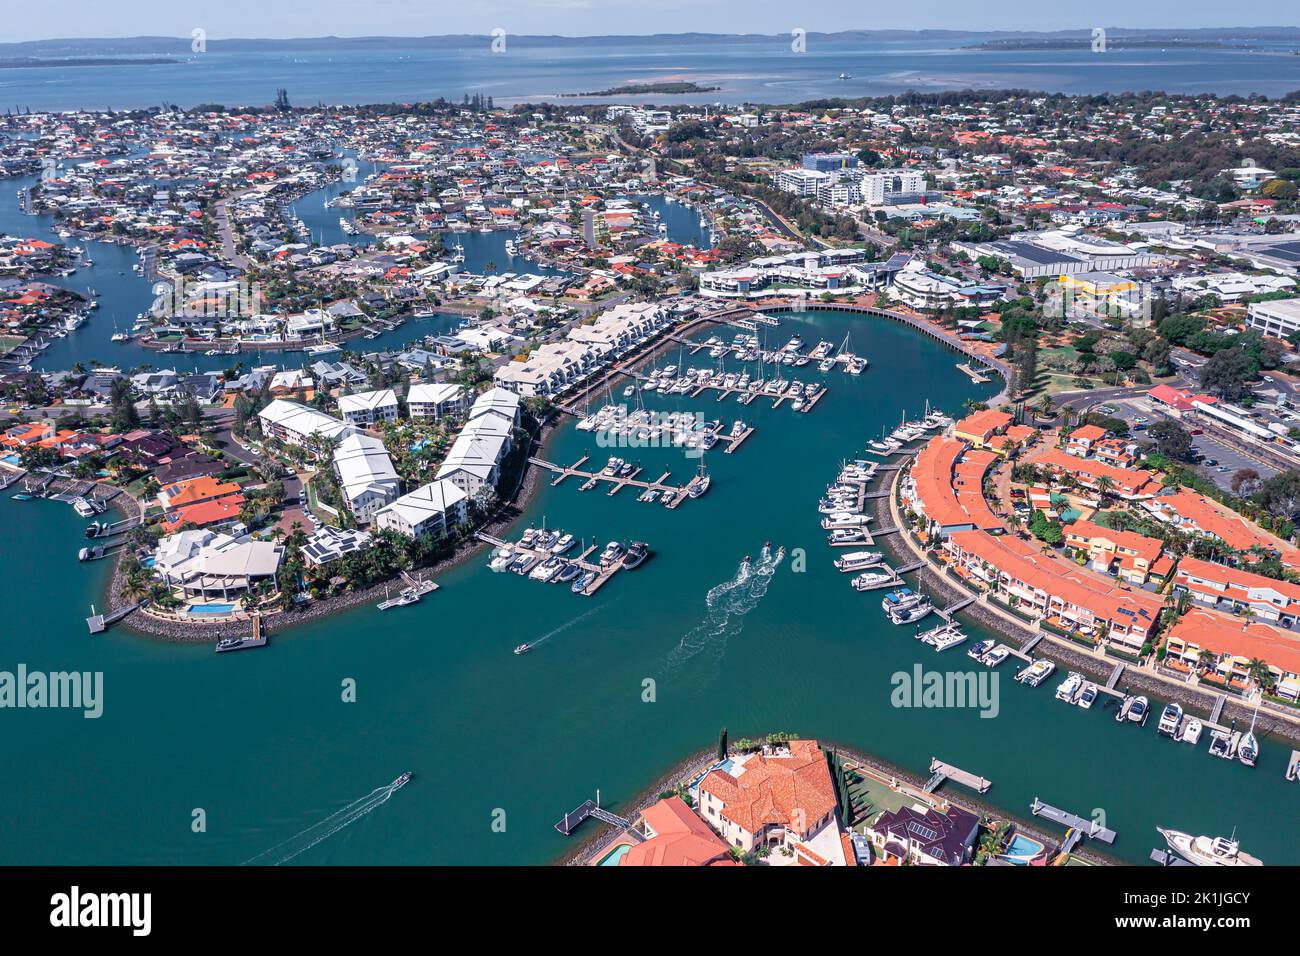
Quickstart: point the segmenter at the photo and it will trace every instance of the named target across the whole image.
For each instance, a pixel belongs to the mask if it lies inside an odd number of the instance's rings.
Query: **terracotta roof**
[[[676,795],[656,802],[642,813],[642,818],[655,835],[639,844],[633,845],[619,862],[619,866],[686,866],[733,865],[728,846]]]
[[[780,825],[798,829],[802,823],[801,833],[836,807],[837,800],[828,765],[816,742],[811,740],[790,741],[790,756],[753,755],[744,765],[743,770],[737,777],[719,769],[708,773],[700,783],[700,790],[711,794],[723,802],[722,815],[752,835],[768,825]]]

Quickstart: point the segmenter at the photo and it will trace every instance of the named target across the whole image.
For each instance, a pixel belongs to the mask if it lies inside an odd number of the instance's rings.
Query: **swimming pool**
[[[1027,865],[1046,848],[1038,841],[1017,832],[1006,851],[1001,855],[1002,859],[1015,865]]]
[[[621,860],[632,847],[627,844],[621,844],[599,860],[598,866],[616,866],[620,865]]]
[[[192,616],[203,616],[222,615],[229,614],[235,609],[236,605],[229,603],[198,605],[192,606],[188,609],[188,613]]]

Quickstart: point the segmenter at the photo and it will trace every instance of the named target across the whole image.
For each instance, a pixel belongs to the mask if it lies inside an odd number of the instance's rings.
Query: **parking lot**
[[[1244,468],[1252,469],[1265,479],[1277,473],[1277,469],[1248,456],[1204,433],[1193,436],[1193,445],[1198,453],[1205,458],[1197,470],[1212,480],[1222,489],[1231,491],[1231,481],[1234,474]],[[1137,440],[1148,440],[1145,435],[1145,429],[1165,416],[1148,398],[1109,401],[1104,407],[1112,410],[1111,417],[1123,419],[1130,424],[1130,434]],[[1198,430],[1193,427],[1189,431]]]

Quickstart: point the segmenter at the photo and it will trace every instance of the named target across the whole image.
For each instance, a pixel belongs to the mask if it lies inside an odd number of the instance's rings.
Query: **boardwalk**
[[[595,801],[589,799],[574,810],[566,813],[560,820],[555,823],[555,829],[563,835],[568,836],[588,819],[597,819],[619,828],[630,831],[632,823],[601,808]]]

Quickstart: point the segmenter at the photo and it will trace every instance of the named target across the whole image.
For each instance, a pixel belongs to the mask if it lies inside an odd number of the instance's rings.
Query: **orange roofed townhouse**
[[[714,769],[707,772],[698,784],[700,815],[731,845],[745,852],[763,847],[789,850],[794,855],[775,854],[769,857],[769,862],[819,866],[848,864],[836,814],[837,798],[828,763],[815,740],[792,740],[787,747],[733,758],[730,770]]]
[[[1140,587],[1153,580],[1158,583],[1164,580],[1172,569],[1172,560],[1163,554],[1163,541],[1130,531],[1117,531],[1086,520],[1078,520],[1064,527],[1066,549],[1077,555],[1085,555],[1092,569],[1117,576],[1124,581]]]
[[[158,500],[164,512],[162,528],[170,534],[187,523],[203,528],[236,521],[245,500],[238,483],[223,482],[212,476],[202,476],[197,478],[177,482],[160,489]]]
[[[1111,492],[1130,498],[1145,498],[1156,494],[1163,488],[1151,472],[1143,469],[1120,468],[1092,459],[1084,459],[1052,447],[1038,456],[1033,463],[1059,474],[1073,474],[1082,486],[1095,490],[1101,487],[1103,478],[1108,479]]]
[[[1000,520],[991,512],[983,493],[984,476],[997,456],[991,451],[968,449],[966,442],[953,438],[935,437],[920,451],[911,469],[904,491],[904,497],[915,512],[927,520],[929,532],[943,537],[956,531],[979,529],[994,530],[1002,527]]]
[[[1210,681],[1237,690],[1247,690],[1254,678],[1251,669],[1251,660],[1262,660],[1267,664],[1273,678],[1275,695],[1291,701],[1300,701],[1300,636],[1259,621],[1251,622],[1208,610],[1192,609],[1182,616],[1170,630],[1166,643],[1165,665],[1190,672],[1199,668],[1202,651],[1209,651],[1214,657],[1204,677]]]
[[[1185,557],[1179,561],[1174,583],[1175,594],[1187,593],[1193,601],[1205,606],[1238,612],[1249,608],[1255,618],[1276,623],[1287,628],[1295,627],[1300,613],[1300,584],[1277,580],[1262,575],[1191,557]]]
[[[953,428],[953,435],[968,442],[976,448],[983,448],[991,444],[994,436],[1000,433],[1010,425],[1013,419],[1011,414],[994,409],[985,409],[974,413],[956,423]]]
[[[1099,426],[1090,424],[1078,428],[1071,432],[1066,441],[1065,450],[1070,454],[1086,458],[1092,455],[1093,447],[1106,437],[1106,431]]]
[[[729,846],[701,820],[681,798],[675,795],[661,800],[644,810],[638,822],[638,828],[646,837],[640,842],[624,842],[603,853],[598,862],[603,865],[636,866],[724,866],[739,865],[731,856]]]
[[[1143,506],[1155,517],[1170,524],[1184,532],[1221,541],[1232,549],[1245,552],[1257,549],[1270,554],[1277,553],[1289,567],[1297,563],[1296,551],[1256,529],[1241,515],[1193,491],[1181,489],[1174,494],[1157,497],[1144,502]]]
[[[1051,628],[1097,638],[1104,631],[1113,646],[1128,653],[1137,653],[1155,631],[1164,600],[1148,592],[1095,579],[1014,536],[993,536],[979,530],[953,534],[946,540],[946,550],[955,569],[964,578],[996,594],[1022,614],[1045,621]]]

